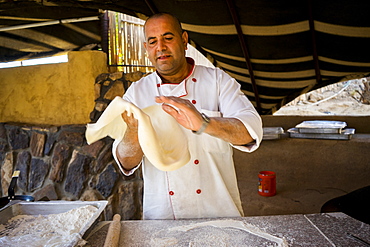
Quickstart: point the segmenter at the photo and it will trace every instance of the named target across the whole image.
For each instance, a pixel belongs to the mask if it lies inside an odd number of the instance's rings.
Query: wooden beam
[[[109,61],[109,20],[108,11],[103,12],[100,17],[101,36],[101,45],[103,52],[105,52],[107,56],[107,61]]]
[[[159,13],[158,12],[158,11],[154,3],[150,0],[145,0],[145,2],[149,8],[152,13],[153,14]]]
[[[312,51],[316,79],[317,84],[320,84],[322,80],[320,71],[318,55],[317,50],[317,44],[316,39],[314,22],[312,4],[312,0],[307,0],[308,2],[308,10],[309,28],[311,37]]]
[[[238,36],[242,50],[246,63],[250,77],[254,94],[256,103],[256,108],[259,113],[261,113],[261,105],[259,96],[256,83],[252,66],[247,46],[241,26],[240,22],[239,17],[235,8],[235,4],[234,4],[233,0],[226,0],[231,15],[233,19],[234,24],[236,28]]]

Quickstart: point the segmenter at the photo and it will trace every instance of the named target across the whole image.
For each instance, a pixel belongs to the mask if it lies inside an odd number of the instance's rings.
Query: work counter
[[[119,246],[239,246],[370,246],[370,225],[364,223],[348,216],[342,213],[326,213],[324,214],[311,214],[264,216],[235,218],[231,218],[175,220],[143,220],[121,221],[121,228],[119,242]],[[110,221],[103,221],[97,223],[85,237],[88,242],[86,246],[104,246],[104,244],[110,223]]]

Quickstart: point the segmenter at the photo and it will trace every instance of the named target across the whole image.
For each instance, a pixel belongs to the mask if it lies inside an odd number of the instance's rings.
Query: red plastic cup
[[[276,176],[275,172],[269,171],[260,171],[258,175],[259,180],[258,187],[258,193],[262,196],[267,196],[265,197],[274,196],[276,193]]]

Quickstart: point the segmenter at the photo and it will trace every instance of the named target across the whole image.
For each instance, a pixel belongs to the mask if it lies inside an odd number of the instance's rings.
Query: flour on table
[[[92,205],[89,205],[73,209],[64,213],[34,216],[30,215],[18,215],[10,219],[7,224],[3,225],[0,224],[0,246],[60,246],[69,246],[71,242],[76,242],[81,239],[79,232],[91,218],[98,209]]]
[[[150,246],[155,247],[175,246],[179,243],[178,242],[177,238],[171,237],[167,237],[169,238],[163,237],[165,238],[152,238],[150,241]]]
[[[240,246],[241,242],[245,246],[278,246],[282,247],[289,246],[285,238],[280,238],[267,233],[256,226],[235,220],[213,220],[215,221],[210,221],[173,227],[165,230],[158,231],[151,236],[151,240],[147,242],[148,246],[152,246],[156,247],[163,246],[218,246],[216,247],[225,246]]]

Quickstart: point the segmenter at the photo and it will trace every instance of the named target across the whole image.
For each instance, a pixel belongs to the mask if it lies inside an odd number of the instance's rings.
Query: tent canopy
[[[148,16],[157,12],[170,12],[177,16],[188,33],[192,43],[217,66],[222,68],[239,82],[243,91],[261,114],[269,114],[302,93],[340,80],[346,77],[362,77],[370,73],[370,16],[368,12],[370,1],[319,0],[295,1],[291,0],[275,1],[262,0],[258,1],[244,0],[174,0],[167,1],[153,0],[92,0],[71,0],[67,1],[55,0],[44,1],[40,0],[6,1],[0,0],[0,62],[10,61],[27,57],[36,57],[63,51],[105,48],[104,27],[107,22],[101,10],[111,10],[139,17]]]

